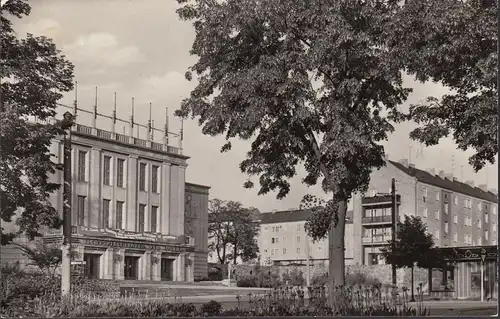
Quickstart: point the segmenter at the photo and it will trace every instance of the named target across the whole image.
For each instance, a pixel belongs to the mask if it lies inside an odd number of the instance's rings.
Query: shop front
[[[442,299],[444,298],[455,299],[489,300],[498,298],[497,246],[480,246],[478,247],[452,247],[440,248],[441,255],[443,259],[443,266],[440,268],[434,268],[429,270],[429,291],[431,297]]]

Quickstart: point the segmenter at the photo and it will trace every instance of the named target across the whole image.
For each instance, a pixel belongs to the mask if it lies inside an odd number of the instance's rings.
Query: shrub
[[[240,287],[249,287],[253,288],[258,287],[258,279],[257,277],[252,275],[253,276],[247,276],[238,278],[237,282],[237,286]]]
[[[222,305],[218,302],[213,300],[208,303],[202,305],[201,309],[201,313],[204,315],[209,316],[219,316],[222,310]]]
[[[221,281],[224,279],[223,272],[222,270],[214,268],[211,268],[209,272],[208,273],[208,277],[210,281]]]
[[[305,286],[306,282],[306,281],[303,275],[303,272],[296,268],[294,268],[291,272],[285,273],[282,276],[282,281],[284,282],[288,282],[289,285],[294,286],[301,286],[299,287]]]
[[[377,286],[382,284],[378,279],[370,277],[365,274],[361,272],[357,271],[358,272],[346,273],[345,280],[345,284],[348,286],[360,285],[367,286]],[[328,283],[328,274],[324,274],[322,275],[313,277],[310,284],[314,287],[322,286],[326,286]]]

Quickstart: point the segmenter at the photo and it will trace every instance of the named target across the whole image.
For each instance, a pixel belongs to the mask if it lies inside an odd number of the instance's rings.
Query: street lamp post
[[[62,258],[61,262],[62,270],[62,277],[61,290],[62,296],[66,296],[70,294],[71,290],[71,200],[72,196],[71,175],[71,128],[74,123],[74,116],[69,112],[64,113],[64,118],[61,122],[61,128],[65,130],[64,141],[64,162],[63,177],[64,181],[63,198],[63,237],[61,251],[62,249]]]

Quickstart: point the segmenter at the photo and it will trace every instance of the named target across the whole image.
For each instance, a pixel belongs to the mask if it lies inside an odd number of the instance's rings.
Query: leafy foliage
[[[338,213],[345,214],[347,201],[355,191],[365,192],[372,169],[383,166],[384,149],[380,144],[394,128],[389,121],[400,118],[397,106],[405,100],[411,90],[403,87],[399,64],[394,62],[385,45],[385,29],[397,5],[397,1],[301,1],[281,0],[277,1],[231,0],[223,2],[196,0],[190,1],[178,0],[182,5],[178,12],[182,20],[192,20],[196,33],[191,53],[199,58],[186,75],[188,80],[196,73],[198,84],[175,114],[185,117],[197,117],[203,133],[212,136],[224,134],[228,142],[222,147],[222,151],[230,151],[232,138],[252,140],[251,148],[240,165],[242,172],[259,178],[259,195],[275,190],[279,199],[285,197],[290,189],[290,179],[296,175],[297,165],[303,165],[307,173],[302,182],[313,186],[320,180],[323,189],[332,195],[325,209],[318,209],[311,222],[310,232],[314,238],[323,238],[332,226],[335,239],[335,257],[331,256],[330,262],[338,271],[337,283],[343,283],[344,254],[343,239],[345,223],[344,218],[338,218],[338,225],[332,222]],[[247,181],[244,187],[253,187],[253,181]]]
[[[64,134],[59,124],[41,124],[28,121],[28,117],[36,117],[41,120],[46,120],[55,114],[56,101],[62,97],[61,92],[66,92],[72,89],[73,67],[57,49],[50,39],[29,34],[24,38],[17,38],[9,18],[20,18],[29,15],[31,8],[26,0],[11,0],[2,5],[1,12],[2,31],[0,36],[2,49],[0,55],[2,67],[1,74],[0,133],[1,138],[0,167],[0,188],[1,218],[2,222],[10,222],[17,211],[22,210],[15,222],[19,228],[19,233],[27,234],[31,239],[39,234],[40,227],[48,227],[57,228],[61,226],[58,214],[48,200],[49,194],[58,189],[59,184],[51,183],[48,176],[60,168],[52,161],[49,149],[52,139],[58,134]],[[16,234],[2,232],[2,244],[9,242]]]
[[[436,145],[442,137],[452,136],[460,149],[465,150],[472,148],[476,153],[468,159],[476,171],[480,169],[489,162],[494,164],[494,158],[498,151],[496,103],[497,99],[497,38],[496,34],[497,22],[495,1],[424,0],[426,1],[408,1],[399,9],[392,22],[391,26],[387,28],[388,47],[397,60],[401,62],[408,72],[421,81],[439,81],[454,92],[440,97],[430,97],[425,101],[411,107],[407,118],[415,121],[420,126],[411,132],[411,137],[428,145]]]
[[[422,221],[421,217],[417,216],[405,216],[404,223],[398,223],[398,230],[396,240],[385,247],[381,248],[381,251],[388,264],[395,264],[397,268],[401,268],[405,267],[412,268],[416,265],[422,268],[429,268],[435,265],[435,261],[439,260],[437,251],[434,246],[434,240],[432,235],[427,232],[427,227]]]
[[[62,251],[59,245],[45,244],[41,241],[37,241],[32,247],[25,245],[13,243],[16,247],[20,248],[23,254],[31,260],[29,265],[33,265],[38,267],[42,272],[46,272],[49,276],[54,276],[57,269],[62,263]],[[78,251],[71,251],[71,258],[73,259],[78,257]]]
[[[217,254],[218,259],[221,264],[231,261],[235,264],[238,257],[241,257],[243,261],[247,261],[256,258],[259,251],[257,240],[260,225],[254,217],[259,212],[252,208],[244,208],[239,202],[229,201],[223,201],[219,199],[213,199],[210,201],[209,214],[209,226],[208,230],[210,243],[209,248],[212,252]],[[228,250],[231,246],[231,251]]]

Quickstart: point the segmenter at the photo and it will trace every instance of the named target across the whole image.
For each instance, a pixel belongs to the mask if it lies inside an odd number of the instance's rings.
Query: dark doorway
[[[164,281],[173,281],[173,264],[174,260],[172,259],[162,258],[161,261],[161,280]]]
[[[126,280],[137,280],[138,278],[138,265],[139,257],[129,256],[125,256],[124,261],[124,276]]]
[[[99,278],[100,266],[100,259],[101,255],[99,254],[89,254],[85,253],[84,255],[85,267],[85,277],[91,279],[97,279]]]

